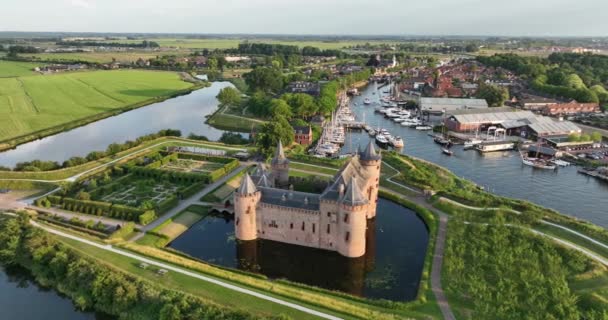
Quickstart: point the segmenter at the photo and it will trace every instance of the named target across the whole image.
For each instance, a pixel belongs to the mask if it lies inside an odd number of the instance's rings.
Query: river
[[[74,156],[86,156],[90,151],[105,150],[110,143],[132,140],[144,135],[157,132],[162,129],[180,129],[184,136],[193,133],[205,136],[212,140],[217,140],[224,131],[213,128],[205,123],[205,115],[209,115],[217,109],[218,103],[215,97],[222,88],[233,85],[228,82],[213,82],[210,87],[194,91],[190,94],[170,99],[111,117],[68,131],[20,145],[14,149],[0,153],[0,166],[13,167],[16,163],[38,159],[62,162]]]
[[[461,146],[453,147],[454,155],[450,157],[443,154],[427,132],[418,131],[412,128],[403,127],[380,114],[374,112],[375,105],[364,106],[363,101],[367,96],[371,100],[379,103],[380,92],[373,94],[375,87],[371,85],[362,90],[362,94],[351,99],[351,107],[359,120],[363,120],[375,128],[379,126],[388,130],[394,135],[398,135],[405,139],[405,148],[400,152],[433,162],[450,170],[459,176],[470,180],[499,195],[527,200],[594,223],[608,228],[608,183],[603,182],[577,173],[577,166],[572,166],[558,169],[557,171],[536,169],[523,165],[516,152],[502,152],[481,154],[473,150],[463,150]],[[358,144],[364,145],[370,138],[366,132],[352,131],[347,137],[344,152],[355,150]]]
[[[18,268],[14,268],[6,269],[0,266],[0,319],[6,319],[33,320],[50,319],[73,320],[109,320],[114,318],[110,316],[98,314],[90,312],[82,312],[75,309],[70,299],[61,295],[54,290],[43,288],[36,284],[27,270]]]

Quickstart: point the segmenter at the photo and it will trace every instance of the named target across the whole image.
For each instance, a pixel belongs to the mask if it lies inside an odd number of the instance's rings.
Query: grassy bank
[[[182,81],[176,73],[128,70],[124,71],[102,71],[69,73],[43,76],[41,75],[0,79],[0,109],[6,110],[5,116],[0,119],[0,150],[11,148],[17,145],[71,129],[130,110],[188,93],[206,84],[194,85]]]

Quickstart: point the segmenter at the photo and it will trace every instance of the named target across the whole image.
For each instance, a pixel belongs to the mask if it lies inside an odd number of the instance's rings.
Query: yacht
[[[550,161],[545,160],[540,158],[531,158],[522,156],[522,163],[525,165],[531,166],[535,168],[542,169],[554,170],[558,167],[555,164]]]
[[[381,134],[377,134],[375,138],[375,139],[378,144],[382,146],[386,146],[388,144],[388,140],[385,136]]]
[[[396,136],[389,140],[390,144],[395,148],[403,148],[404,146],[404,142],[402,138],[398,136]]]
[[[467,149],[473,148],[477,145],[483,142],[483,140],[477,139],[469,139],[464,142],[464,148]]]
[[[365,98],[364,100],[364,104],[367,105],[371,104],[371,100],[369,98]]]
[[[445,155],[451,156],[453,155],[453,151],[450,150],[446,148],[442,148],[441,151],[442,149],[442,153],[447,154]]]
[[[430,126],[426,125],[421,125],[423,126],[416,126],[415,128],[416,130],[425,131],[431,130],[434,129]]]

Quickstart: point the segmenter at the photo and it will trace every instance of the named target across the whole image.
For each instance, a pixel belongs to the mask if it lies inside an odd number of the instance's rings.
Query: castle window
[[[349,222],[349,215],[348,214],[344,214],[344,222],[347,223]]]
[[[331,215],[331,213],[329,212],[327,212],[327,216],[330,217]]]
[[[251,206],[248,206],[246,212],[246,214],[249,214],[251,211]]]
[[[302,225],[301,230],[304,231],[305,231],[305,222],[302,222]]]
[[[350,237],[350,232],[346,232],[345,239],[346,242],[348,242]]]
[[[293,229],[293,223],[290,223],[290,229]]]
[[[313,222],[312,227],[312,233],[315,233],[316,226]]]
[[[327,224],[327,232],[329,235],[330,231],[330,224]]]
[[[240,220],[240,218],[237,218],[236,220],[236,224],[238,227]]]

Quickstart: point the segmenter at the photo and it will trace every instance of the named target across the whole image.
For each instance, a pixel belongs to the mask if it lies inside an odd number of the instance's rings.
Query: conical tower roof
[[[271,185],[266,174],[262,174],[262,175],[259,180],[257,184],[260,187],[264,187],[268,188],[272,186]]]
[[[257,189],[249,174],[250,173],[246,173],[242,180],[240,185],[237,191],[238,194],[243,195],[247,195],[255,193]]]
[[[278,144],[276,150],[275,149],[275,154],[271,162],[273,163],[271,164],[284,164],[289,163],[289,160],[285,157],[283,146],[281,141],[279,139]]]
[[[370,140],[365,150],[361,153],[360,154],[360,159],[364,161],[380,160],[381,156],[375,151],[375,148],[372,141]]]
[[[360,190],[355,177],[352,177],[347,187],[346,191],[342,200],[342,203],[347,205],[354,206],[363,205],[368,203],[368,201],[365,197]]]

